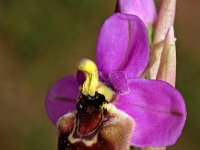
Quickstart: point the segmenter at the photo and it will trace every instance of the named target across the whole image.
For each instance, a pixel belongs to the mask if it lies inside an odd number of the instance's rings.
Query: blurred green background
[[[95,58],[95,45],[99,28],[103,21],[113,12],[115,5],[115,0],[19,0],[0,0],[0,149],[5,150],[55,150],[57,142],[55,129],[49,121],[45,112],[44,101],[47,91],[56,80],[68,74],[75,72],[76,64],[82,57]],[[170,150],[199,150],[200,144],[200,113],[199,109],[200,101],[199,97],[200,91],[200,0],[179,0],[177,6],[177,12],[175,25],[175,29],[177,40],[177,59],[178,63],[177,74],[177,87],[184,95],[187,105],[188,113],[187,122],[182,135],[178,141],[174,146],[167,148]]]

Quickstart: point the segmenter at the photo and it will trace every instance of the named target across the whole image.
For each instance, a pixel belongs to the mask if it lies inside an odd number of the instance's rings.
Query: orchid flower
[[[166,146],[174,144],[182,131],[186,117],[186,111],[184,101],[182,96],[172,85],[160,80],[147,80],[141,77],[148,64],[150,51],[149,46],[148,37],[145,25],[138,16],[119,13],[115,13],[105,21],[101,28],[97,42],[96,55],[96,64],[92,61],[88,59],[84,59],[79,62],[76,75],[69,75],[57,81],[50,90],[46,98],[46,110],[49,117],[53,124],[56,125],[59,139],[58,144],[58,150],[83,149],[128,150],[130,145],[136,147],[159,146]]]

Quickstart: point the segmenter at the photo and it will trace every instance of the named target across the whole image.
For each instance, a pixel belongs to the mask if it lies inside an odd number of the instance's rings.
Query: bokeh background
[[[112,14],[115,6],[115,0],[19,0],[0,0],[0,150],[55,150],[57,145],[55,129],[49,121],[45,112],[44,101],[47,91],[56,80],[68,74],[75,72],[77,62],[84,56],[95,60],[95,45],[99,28],[102,23],[108,16]],[[200,28],[200,0],[178,0],[175,27],[177,41],[177,59],[178,63],[177,72],[177,87],[184,95],[187,105],[188,113],[187,122],[182,135],[178,141],[174,146],[167,148],[170,150],[199,150],[200,144],[200,98]]]

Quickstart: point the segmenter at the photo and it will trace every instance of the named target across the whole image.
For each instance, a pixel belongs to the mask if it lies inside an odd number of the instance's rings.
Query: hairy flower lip
[[[76,121],[76,125],[74,125],[75,129],[74,130],[73,136],[74,138],[78,138],[83,139],[90,140],[94,138],[96,134],[98,134],[99,131],[105,123],[109,120],[108,117],[107,117],[103,115],[101,120],[96,128],[89,132],[85,134],[81,134],[79,131],[80,126],[80,122],[77,114]]]
[[[85,96],[83,93],[79,96],[77,104],[77,110],[74,128],[72,135],[73,138],[83,139],[90,140],[95,137],[95,136],[99,130],[105,123],[105,122],[109,120],[109,116],[106,109],[103,107],[106,103],[104,95],[100,94],[97,92],[96,91],[95,96],[91,96],[89,95]]]
[[[98,137],[98,142],[90,146],[89,147],[85,145],[82,141],[80,141],[74,144],[69,143],[68,138],[67,140],[68,135],[64,134],[63,133],[60,137],[59,135],[58,144],[59,142],[58,146],[58,150],[69,150],[67,149],[72,150],[102,150],[102,146],[103,148],[107,148],[109,150],[116,150],[115,146],[112,145],[112,143],[106,140],[101,136]],[[65,144],[68,143],[67,145]],[[102,142],[99,142],[100,141]]]
[[[68,126],[68,122],[73,122],[73,128],[75,125],[76,121],[75,121],[77,113],[76,112],[72,113],[69,113],[59,119],[58,127],[58,131],[62,131],[64,132],[59,132],[59,137],[58,150],[71,150],[69,149],[77,150],[81,149],[82,150],[103,150],[101,149],[110,150],[129,150],[129,140],[126,140],[130,138],[134,126],[132,125],[134,124],[131,117],[119,110],[117,110],[115,106],[111,104],[106,104],[103,108],[107,110],[108,120],[105,121],[99,129],[99,130],[94,138],[91,137],[90,139],[82,138],[73,138],[72,133],[73,132],[75,128],[67,130],[59,130],[63,127]],[[129,129],[129,131],[127,134],[125,129]],[[115,137],[116,132],[119,137],[116,136]],[[112,138],[110,138],[110,136],[115,136]],[[123,143],[120,143],[122,139]],[[117,131],[116,129],[117,126]],[[118,140],[113,140],[116,139]]]

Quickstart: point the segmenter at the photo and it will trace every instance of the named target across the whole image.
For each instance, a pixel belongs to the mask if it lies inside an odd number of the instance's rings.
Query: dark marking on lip
[[[112,143],[111,143],[105,139],[100,135],[98,135],[98,139],[97,143],[93,144],[94,145],[87,147],[89,146],[85,146],[85,144],[81,142],[79,142],[72,144],[68,141],[68,135],[66,134],[61,134],[58,141],[58,150],[113,150],[115,149]]]
[[[101,112],[101,119],[97,119],[92,126],[93,128],[88,128],[89,126],[84,127],[83,131],[81,133],[80,130],[80,122],[76,122],[78,121],[78,115],[79,115],[77,111],[76,112],[68,113],[68,115],[65,115],[59,120],[57,128],[58,130],[58,150],[129,150],[130,141],[131,137],[134,127],[134,122],[131,117],[127,116],[123,112],[119,111],[112,111],[116,109],[114,105],[105,103],[100,110],[104,110],[102,111],[98,111],[96,112]],[[88,121],[87,125],[91,124],[92,123],[91,119],[86,120]],[[83,107],[80,108],[83,109]]]
[[[96,93],[95,92],[95,96],[92,97],[88,95],[89,96],[86,96],[82,94],[79,96],[79,100],[76,106],[77,108],[77,112],[76,127],[74,136],[77,137],[81,138],[85,138],[88,137],[89,134],[91,138],[91,134],[95,134],[96,132],[105,121],[105,115],[106,111],[102,109],[103,102],[104,104],[105,102],[105,98],[102,94]]]
[[[106,150],[113,150],[114,146],[108,141],[101,136],[98,131],[99,131],[106,121],[108,121],[109,116],[107,110],[103,109],[102,108],[103,103],[105,103],[105,98],[102,94],[96,93],[94,97],[88,96],[86,96],[82,94],[80,95],[76,106],[77,107],[77,111],[74,123],[75,130],[71,129],[70,131],[63,133],[61,132],[59,136],[58,145],[58,150],[102,150],[103,147]],[[98,142],[93,142],[95,143],[90,146],[86,146],[82,141],[74,143],[71,143],[68,139],[69,135],[73,132],[73,138],[78,139],[82,139],[90,141],[90,140],[94,140],[94,136],[98,136],[97,141]]]

